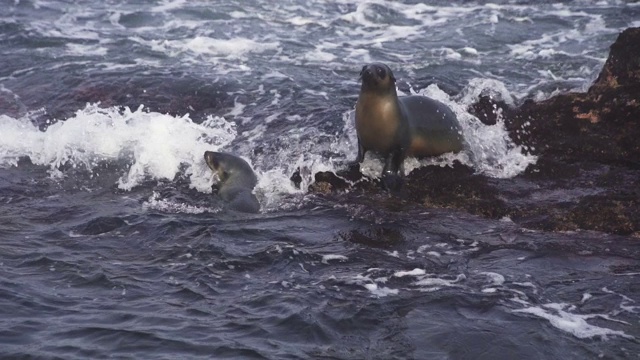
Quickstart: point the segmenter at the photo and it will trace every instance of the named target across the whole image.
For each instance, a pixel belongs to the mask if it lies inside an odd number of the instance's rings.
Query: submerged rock
[[[609,56],[598,78],[586,93],[574,93],[562,94],[540,102],[526,101],[520,107],[512,108],[483,97],[469,109],[485,124],[495,123],[495,111],[501,111],[511,137],[515,143],[533,148],[540,159],[522,174],[512,179],[496,179],[476,174],[470,169],[461,165],[444,168],[431,166],[417,169],[406,176],[404,187],[396,196],[413,204],[418,203],[431,208],[452,208],[491,218],[508,217],[523,226],[552,231],[559,231],[583,229],[640,236],[640,112],[640,28],[631,28],[622,32],[611,48]],[[369,181],[362,177],[356,166],[337,173],[323,172],[315,174],[315,181],[308,190],[320,194],[339,193],[349,201],[357,202],[362,196],[385,192],[375,181]]]

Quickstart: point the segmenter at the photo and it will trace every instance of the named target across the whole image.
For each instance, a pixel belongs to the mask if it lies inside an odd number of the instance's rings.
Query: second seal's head
[[[221,183],[225,183],[229,181],[235,184],[242,183],[251,188],[255,186],[257,182],[257,178],[250,165],[243,159],[237,156],[228,153],[207,151],[204,154],[205,161],[211,170],[217,173]]]
[[[392,89],[395,90],[395,78],[391,70],[387,65],[379,63],[372,63],[374,64],[364,65],[360,73],[360,76],[362,80],[362,91],[370,91],[385,92]]]

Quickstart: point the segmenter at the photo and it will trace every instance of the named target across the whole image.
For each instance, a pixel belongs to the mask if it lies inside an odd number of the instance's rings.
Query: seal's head
[[[204,154],[204,158],[209,168],[217,174],[221,182],[223,182],[229,177],[229,173],[226,171],[222,161],[225,154],[217,152],[207,151]]]
[[[226,202],[229,208],[238,211],[255,213],[259,212],[260,204],[256,197],[252,192],[257,183],[257,177],[247,162],[243,159],[237,156],[228,153],[205,151],[204,156],[206,164],[219,176],[219,183],[212,186],[212,190]]]
[[[205,151],[204,156],[205,161],[211,170],[217,173],[220,183],[224,184],[230,180],[237,184],[241,183],[251,188],[253,188],[257,182],[256,176],[250,166],[246,161],[239,157],[231,154],[220,152]]]
[[[387,65],[379,63],[372,63],[374,64],[364,65],[360,73],[360,77],[362,81],[361,92],[388,92],[392,90],[395,91],[395,78],[391,70]]]

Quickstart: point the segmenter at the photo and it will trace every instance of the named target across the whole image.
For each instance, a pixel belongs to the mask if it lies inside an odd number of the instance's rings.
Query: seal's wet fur
[[[251,167],[246,161],[239,157],[228,153],[207,151],[204,154],[204,158],[208,166],[218,175],[219,179],[217,193],[226,204],[227,208],[240,212],[257,213],[260,209],[260,205],[256,197],[252,192],[257,183],[257,177]]]
[[[397,188],[400,182],[399,173],[404,159],[408,156],[422,157],[439,155],[449,152],[457,152],[463,149],[463,139],[457,117],[449,107],[439,101],[423,96],[408,96],[399,98],[396,91],[394,74],[387,65],[377,63],[364,66],[360,74],[362,82],[360,94],[356,105],[355,122],[358,139],[358,148],[357,163],[362,162],[367,151],[371,150],[383,155],[385,163],[382,175],[385,186],[391,189]]]

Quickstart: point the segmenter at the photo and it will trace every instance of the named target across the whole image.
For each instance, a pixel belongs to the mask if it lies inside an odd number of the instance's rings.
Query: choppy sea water
[[[619,30],[640,24],[640,6],[633,2],[616,1],[453,3],[446,2],[344,1],[219,1],[82,2],[17,0],[4,2],[0,10],[0,309],[0,354],[6,358],[197,358],[478,359],[637,358],[640,351],[640,303],[637,239],[592,232],[548,233],[521,228],[508,219],[486,220],[458,211],[417,207],[396,211],[381,209],[374,198],[355,205],[313,196],[304,191],[316,171],[338,169],[356,156],[352,109],[358,94],[358,70],[367,62],[385,62],[394,70],[401,94],[423,93],[449,104],[460,118],[469,148],[461,154],[405,163],[406,171],[421,166],[446,166],[458,160],[488,177],[512,178],[536,161],[535,150],[514,145],[501,123],[485,127],[465,110],[483,93],[516,105],[528,98],[545,99],[557,93],[585,90],[596,77]],[[228,212],[210,193],[214,180],[201,155],[207,150],[231,151],[250,161],[259,177],[256,193],[264,209],[257,216]],[[376,158],[367,158],[362,171],[374,177],[382,166]],[[288,178],[298,167],[303,170],[302,190],[295,188]]]

